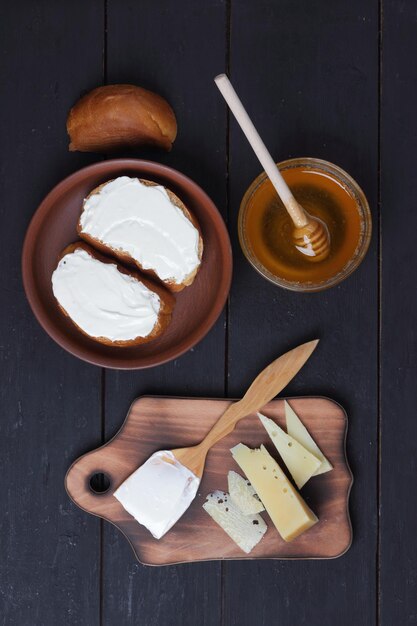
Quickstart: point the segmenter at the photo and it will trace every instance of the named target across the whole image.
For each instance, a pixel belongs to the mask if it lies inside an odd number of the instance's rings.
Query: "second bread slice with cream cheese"
[[[57,267],[52,276],[52,290],[61,310],[81,332],[100,343],[120,347],[138,345],[149,341],[161,335],[169,324],[174,303],[174,297],[162,287],[147,280],[134,271],[129,271],[101,255],[84,243],[79,242],[68,246],[62,253]]]
[[[101,185],[92,191],[84,201],[78,227],[79,236],[105,253],[114,255],[122,261],[131,264],[159,279],[172,291],[179,291],[192,283],[200,267],[203,249],[203,242],[197,222],[182,202],[171,190],[150,181],[122,176]]]

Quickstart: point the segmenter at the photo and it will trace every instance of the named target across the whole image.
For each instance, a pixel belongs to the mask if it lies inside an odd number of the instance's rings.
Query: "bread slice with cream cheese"
[[[203,253],[203,241],[200,228],[195,218],[180,199],[170,190],[152,181],[122,176],[105,183],[96,188],[85,198],[77,229],[80,237],[104,253],[115,256],[124,263],[137,266],[140,270],[159,280],[170,290],[176,292],[181,290],[192,283],[200,267]]]
[[[160,336],[169,325],[175,300],[170,292],[135,272],[128,270],[102,255],[83,242],[77,242],[69,246],[61,253],[58,264],[52,276],[52,290],[61,310],[80,331],[92,339],[103,344],[122,347],[139,345],[150,341]]]

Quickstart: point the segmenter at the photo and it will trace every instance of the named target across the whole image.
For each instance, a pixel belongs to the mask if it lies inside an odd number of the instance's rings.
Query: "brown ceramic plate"
[[[232,256],[230,242],[225,224],[215,205],[200,187],[184,175],[168,167],[153,162],[131,159],[118,159],[101,162],[82,169],[62,181],[45,198],[37,210],[29,226],[23,247],[22,264],[24,288],[34,314],[47,333],[62,347],[72,354],[88,362],[101,366],[118,369],[139,369],[154,366],[176,358],[191,348],[205,336],[220,315],[229,292],[232,272]],[[197,218],[203,234],[204,250],[202,265],[194,283],[176,295],[176,304],[172,321],[164,335],[154,341],[140,346],[120,348],[103,345],[90,339],[77,330],[58,308],[51,288],[51,276],[57,264],[59,255],[66,246],[77,239],[76,226],[84,197],[94,188],[106,181],[121,175],[127,175],[145,178],[161,183],[174,191]]]

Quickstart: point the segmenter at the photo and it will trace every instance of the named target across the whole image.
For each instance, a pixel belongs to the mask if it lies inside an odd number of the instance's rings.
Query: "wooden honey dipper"
[[[286,209],[294,224],[293,235],[293,242],[296,249],[312,262],[318,262],[324,260],[330,253],[330,238],[327,226],[323,221],[307,213],[294,197],[248,115],[226,74],[221,74],[214,78],[216,84],[234,115],[253,149]]]

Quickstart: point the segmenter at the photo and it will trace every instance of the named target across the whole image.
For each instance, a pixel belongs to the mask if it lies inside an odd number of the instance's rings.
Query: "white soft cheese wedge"
[[[263,446],[259,449],[251,449],[243,444],[239,444],[230,450],[234,459],[250,481],[263,503],[267,512],[282,538],[288,542],[293,540],[318,522],[318,518],[307,505],[288,479],[278,464]]]
[[[190,470],[177,461],[171,451],[157,451],[148,460],[124,481],[114,493],[114,495],[128,512],[141,524],[145,526],[156,539],[160,538],[172,527],[188,508],[196,494],[200,481]]]
[[[139,179],[121,176],[105,184],[99,192],[93,194],[85,200],[80,220],[81,233],[97,239],[105,245],[128,254],[144,269],[153,270],[160,279],[180,284],[199,266],[199,232],[183,211],[172,202],[165,188],[158,185],[149,186],[142,183]]]
[[[245,515],[227,493],[218,490],[207,495],[207,499],[203,506],[204,509],[212,518],[229,536],[246,554],[249,554],[262,538],[267,529],[267,525],[260,515]]]
[[[313,475],[317,475],[325,473],[333,469],[332,465],[319,448],[302,422],[290,405],[285,400],[285,413],[287,430],[288,434],[296,440],[307,450],[320,460],[320,465]]]
[[[301,489],[306,483],[315,473],[322,463],[317,457],[312,454],[295,439],[286,433],[271,419],[260,413],[257,413],[258,416],[288,469],[298,488]]]
[[[239,474],[233,471],[228,471],[228,485],[230,496],[234,504],[246,515],[253,515],[261,512],[265,510],[263,505],[250,482]]]
[[[103,338],[113,341],[129,341],[150,335],[157,323],[161,304],[159,296],[150,290],[138,279],[120,272],[115,264],[105,263],[95,258],[83,249],[79,248],[63,256],[52,276],[52,287],[55,298],[76,325],[89,336],[96,338]]]

